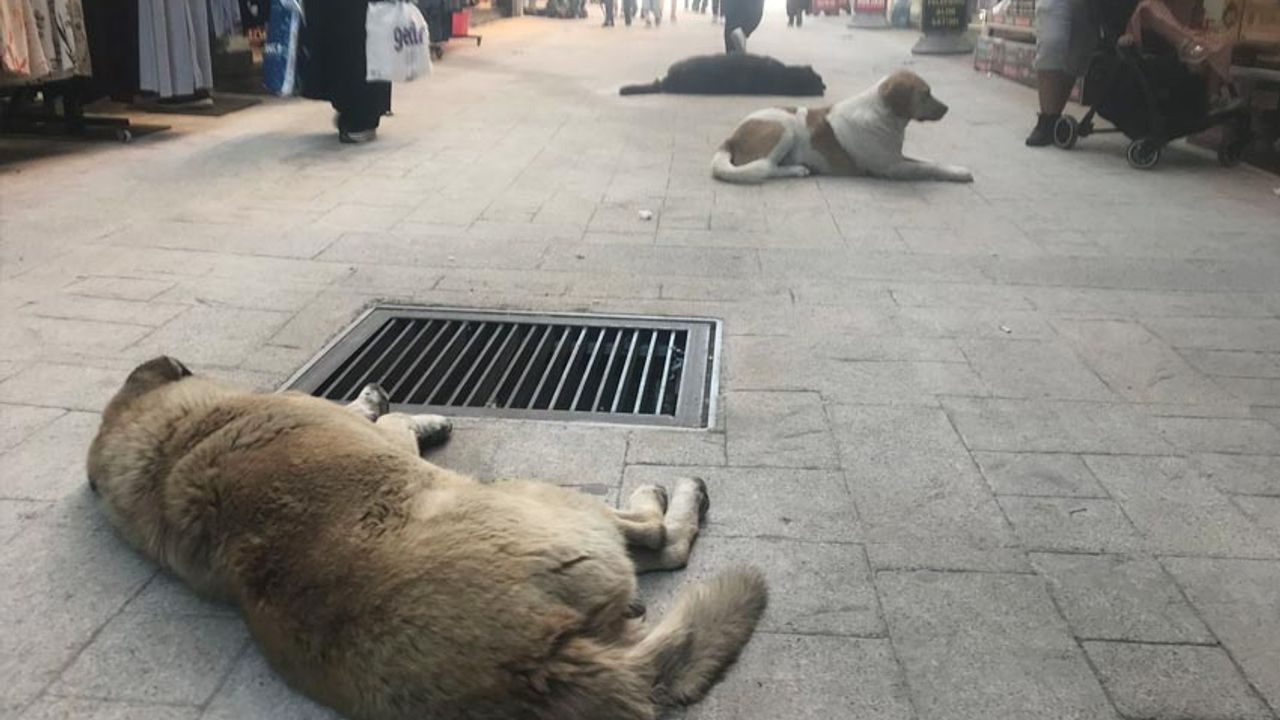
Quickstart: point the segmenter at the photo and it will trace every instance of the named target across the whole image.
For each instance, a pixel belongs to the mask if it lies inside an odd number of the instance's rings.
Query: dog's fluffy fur
[[[912,159],[902,155],[906,127],[910,121],[940,120],[949,108],[932,96],[929,86],[917,74],[899,70],[861,94],[825,108],[774,108],[758,111],[746,118],[720,147],[711,161],[714,178],[733,183],[760,183],[775,177],[803,177],[812,173],[855,176],[861,175],[900,180],[934,180],[972,182],[972,174],[965,168]]]
[[[418,447],[444,440],[450,425],[440,417],[386,414],[385,394],[371,386],[349,408],[298,394],[246,394],[191,373],[175,359],[159,358],[139,366],[108,405],[88,459],[89,479],[111,521],[126,540],[203,594],[236,603],[265,656],[293,687],[356,720],[654,720],[664,706],[690,703],[702,697],[747,642],[766,604],[766,588],[758,571],[738,568],[684,592],[667,615],[651,626],[638,619],[635,572],[683,567],[708,501],[702,481],[681,479],[670,496],[656,485],[638,489],[623,512],[570,489],[525,481],[482,484],[421,460]]]
[[[788,66],[773,58],[764,55],[734,54],[698,56],[679,61],[669,68],[666,76],[651,83],[625,86],[619,91],[621,95],[654,93],[742,95],[821,96],[825,91],[825,86],[820,75],[809,66]]]

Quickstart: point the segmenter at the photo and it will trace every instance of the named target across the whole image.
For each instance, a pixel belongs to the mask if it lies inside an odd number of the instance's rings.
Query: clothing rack
[[[0,134],[8,133],[84,137],[105,136],[125,144],[134,138],[134,130],[127,118],[90,115],[85,112],[83,102],[85,82],[81,77],[27,85],[0,87]]]

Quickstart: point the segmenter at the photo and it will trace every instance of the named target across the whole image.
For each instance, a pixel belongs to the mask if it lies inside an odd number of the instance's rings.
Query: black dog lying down
[[[826,91],[822,78],[809,66],[788,66],[770,57],[750,54],[723,54],[692,57],[673,64],[665,77],[648,84],[623,86],[620,91],[621,95],[656,93],[746,95],[820,96]]]

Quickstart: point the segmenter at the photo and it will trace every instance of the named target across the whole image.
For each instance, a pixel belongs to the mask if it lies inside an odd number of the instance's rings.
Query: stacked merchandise
[[[1036,0],[1005,0],[996,4],[986,16],[986,23],[975,47],[974,66],[976,70],[996,74],[1031,87],[1036,86],[1036,74],[1034,64],[1036,54],[1035,35]],[[1081,83],[1077,82],[1071,99],[1078,101],[1080,97]]]

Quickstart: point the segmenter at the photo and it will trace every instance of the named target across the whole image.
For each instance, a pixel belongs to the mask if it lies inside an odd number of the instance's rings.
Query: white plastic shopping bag
[[[429,73],[431,69],[428,26],[417,6],[405,0],[369,2],[366,21],[366,50],[367,70],[366,77],[367,81],[407,82]]]

